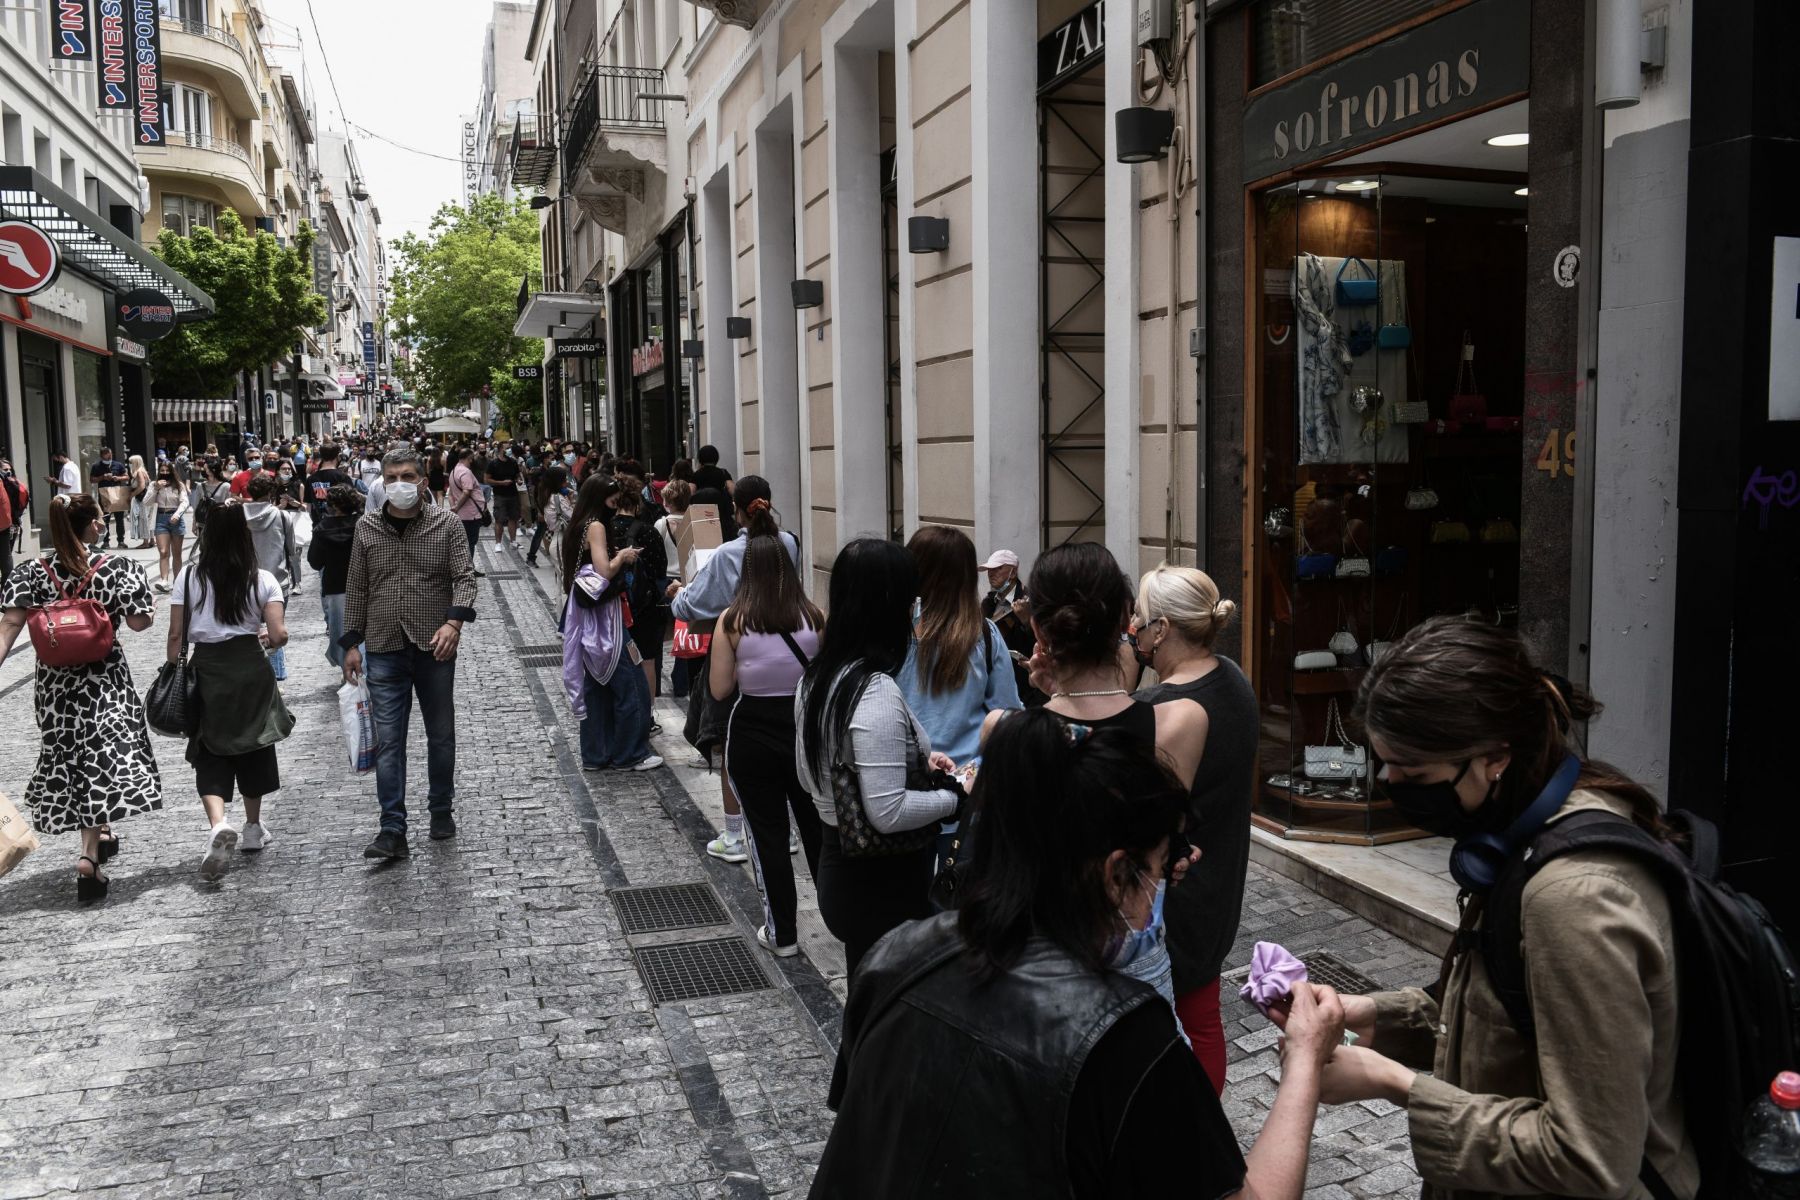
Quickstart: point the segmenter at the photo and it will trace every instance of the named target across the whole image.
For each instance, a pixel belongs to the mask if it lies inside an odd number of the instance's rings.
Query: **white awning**
[[[583,292],[567,293],[540,292],[530,296],[520,310],[512,333],[519,337],[567,337],[576,334],[604,311],[604,298],[599,294]]]
[[[237,424],[239,420],[236,402],[231,399],[152,399],[153,419],[156,423],[210,423]]]

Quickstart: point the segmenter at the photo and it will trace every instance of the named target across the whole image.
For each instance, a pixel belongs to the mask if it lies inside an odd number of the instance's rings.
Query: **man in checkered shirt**
[[[454,697],[456,657],[464,624],[475,618],[476,578],[463,525],[447,508],[424,503],[424,468],[415,450],[401,443],[382,458],[383,508],[363,516],[356,526],[345,592],[343,675],[349,683],[366,674],[377,743],[376,769],[381,831],[363,853],[369,859],[409,858],[405,804],[407,735],[415,692],[427,733],[429,835],[437,841],[454,837],[455,712]]]

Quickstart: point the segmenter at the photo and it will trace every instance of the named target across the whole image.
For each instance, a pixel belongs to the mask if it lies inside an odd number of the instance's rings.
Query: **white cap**
[[[982,570],[992,570],[1004,566],[1018,567],[1019,559],[1016,553],[1010,550],[1003,549],[993,552],[985,562],[980,565]]]

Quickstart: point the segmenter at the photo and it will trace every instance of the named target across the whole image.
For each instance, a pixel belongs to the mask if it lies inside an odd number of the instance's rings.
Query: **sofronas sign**
[[[1253,181],[1525,95],[1529,82],[1529,7],[1525,0],[1479,0],[1469,5],[1253,96],[1244,109],[1244,178]]]

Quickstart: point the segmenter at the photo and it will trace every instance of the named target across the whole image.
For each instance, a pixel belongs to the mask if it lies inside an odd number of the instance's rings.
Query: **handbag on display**
[[[1397,320],[1384,323],[1379,328],[1377,338],[1379,347],[1384,350],[1405,349],[1412,345],[1412,335],[1407,319],[1407,302],[1404,261],[1397,264],[1399,279],[1395,292],[1395,305]]]
[[[1369,576],[1371,572],[1371,566],[1370,559],[1365,556],[1344,556],[1339,560],[1334,571],[1334,578],[1356,578]]]
[[[1377,331],[1367,319],[1360,319],[1352,328],[1346,338],[1346,344],[1352,356],[1360,357],[1376,347],[1377,341]]]
[[[1374,270],[1361,257],[1346,257],[1341,263],[1335,279],[1335,293],[1339,303],[1348,306],[1367,306],[1376,304],[1379,296],[1379,281]],[[1345,273],[1353,262],[1368,274],[1366,278],[1353,275],[1347,279]]]
[[[1519,541],[1519,532],[1515,524],[1510,518],[1497,517],[1490,519],[1482,525],[1479,534],[1479,540],[1484,543],[1493,544],[1513,544]]]
[[[98,601],[80,595],[107,559],[103,554],[91,564],[89,571],[71,590],[65,587],[46,559],[45,569],[58,593],[58,599],[31,611],[28,621],[29,634],[38,662],[42,665],[56,667],[87,666],[104,660],[115,646],[115,630],[105,609]]]
[[[1385,637],[1380,640],[1371,642],[1364,647],[1364,657],[1366,662],[1372,666],[1391,649],[1399,634],[1405,608],[1406,593],[1402,592],[1396,603],[1394,618]]]
[[[165,736],[191,738],[199,733],[201,704],[196,673],[188,661],[188,637],[191,608],[191,568],[183,589],[182,642],[177,660],[163,663],[146,694],[144,704],[147,723],[152,730]]]
[[[1299,671],[1334,670],[1339,666],[1337,655],[1328,649],[1297,653],[1294,659],[1294,670]]]
[[[1328,553],[1314,552],[1306,542],[1303,534],[1302,539],[1302,553],[1297,560],[1296,569],[1296,577],[1303,580],[1329,578],[1333,576],[1338,564],[1339,556]]]
[[[1472,541],[1468,524],[1459,520],[1441,520],[1433,523],[1430,533],[1430,541],[1434,544],[1463,544]]]
[[[1431,487],[1418,487],[1409,489],[1405,499],[1405,508],[1410,511],[1424,511],[1436,508],[1440,502],[1438,494]]]
[[[1360,645],[1350,628],[1341,604],[1340,613],[1339,629],[1332,635],[1327,644],[1329,650],[1340,656],[1355,656]]]
[[[1359,780],[1365,778],[1368,772],[1367,748],[1351,742],[1343,723],[1337,700],[1333,698],[1328,704],[1325,737],[1336,740],[1334,744],[1304,746],[1304,773],[1313,780]]]
[[[1486,397],[1478,391],[1473,370],[1474,347],[1470,333],[1465,330],[1456,387],[1450,399],[1449,416],[1452,421],[1465,424],[1483,424],[1487,418]]]
[[[1284,507],[1277,507],[1270,510],[1265,517],[1263,525],[1266,535],[1272,539],[1282,539],[1292,534],[1292,511]]]

